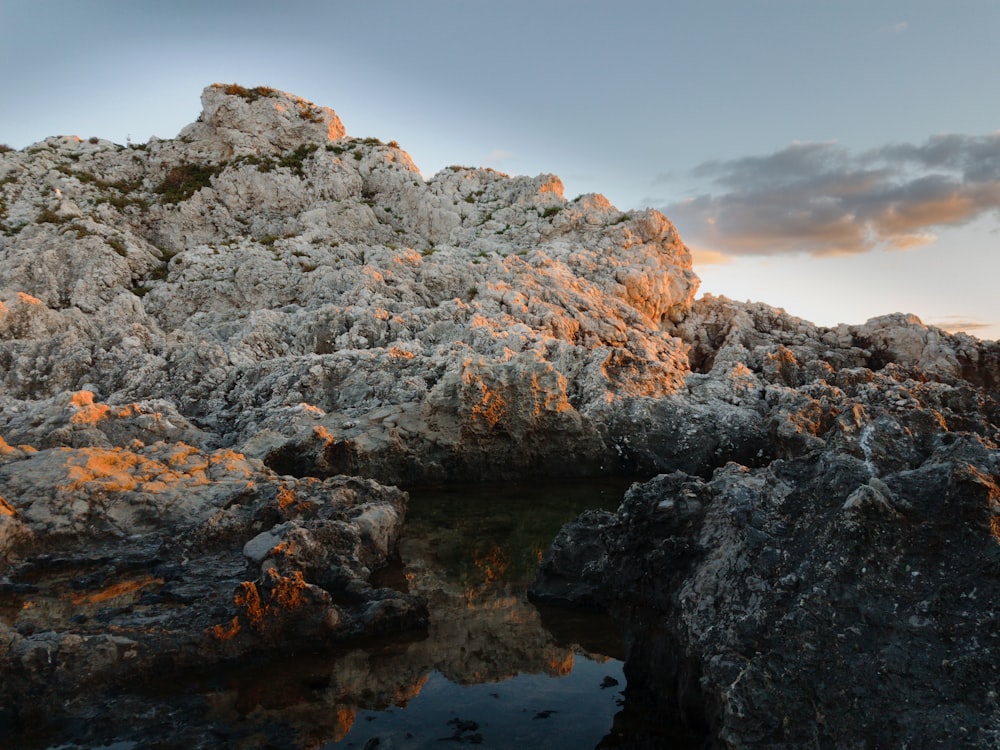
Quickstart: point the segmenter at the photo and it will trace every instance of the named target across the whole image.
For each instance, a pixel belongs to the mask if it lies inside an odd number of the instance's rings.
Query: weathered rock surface
[[[703,299],[677,329],[693,343],[692,358],[706,374],[689,376],[688,387],[710,389],[734,407],[759,411],[762,452],[750,460],[717,465],[713,472],[671,471],[630,489],[617,513],[591,511],[563,529],[542,564],[533,594],[541,599],[609,609],[630,627],[629,691],[654,694],[671,715],[705,731],[719,747],[994,747],[1000,739],[996,661],[1000,654],[997,602],[1000,598],[1000,418],[996,387],[996,347],[963,336],[949,337],[900,315],[826,332],[762,306]]]
[[[323,480],[279,478],[259,462],[224,449],[205,453],[180,442],[159,442],[141,449],[101,448],[12,448],[4,443],[0,469],[0,493],[5,497],[2,533],[6,563],[0,583],[2,693],[6,704],[29,712],[31,702],[51,692],[61,695],[150,668],[197,663],[249,653],[291,640],[302,646],[413,626],[427,617],[423,601],[396,592],[373,589],[367,582],[372,570],[384,565],[395,547],[405,511],[406,494],[367,480],[340,477]]]
[[[298,474],[362,473],[384,481],[451,478],[480,479],[529,473],[612,471],[622,435],[601,410],[610,401],[659,396],[680,389],[686,369],[685,347],[660,329],[683,315],[697,289],[688,254],[671,224],[656,211],[621,213],[596,194],[566,201],[558,177],[512,178],[490,170],[453,167],[425,180],[397,145],[348,138],[335,114],[280,92],[216,86],[205,89],[201,119],[175,139],[128,148],[61,137],[1,156],[0,178],[3,188],[0,284],[0,392],[5,414],[33,412],[39,402],[88,387],[109,407],[161,399],[204,433],[201,445],[232,447]],[[19,440],[36,444],[53,430],[23,418]],[[566,444],[553,445],[552,432],[563,434]]]
[[[396,144],[349,138],[335,113],[280,91],[216,85],[204,90],[202,116],[176,138],[126,148],[98,139],[55,137],[0,157],[0,528],[3,697],[17,711],[48,690],[59,694],[144,670],[150,663],[204,661],[273,646],[397,630],[426,620],[422,600],[370,587],[367,577],[394,555],[406,496],[344,474],[394,481],[613,471],[615,438],[592,405],[680,388],[686,361],[682,343],[660,332],[663,322],[680,318],[696,290],[687,252],[670,223],[656,212],[620,213],[598,195],[567,201],[556,177],[513,178],[489,170],[454,167],[426,181]]]
[[[166,661],[208,660],[276,645],[384,632],[424,621],[423,601],[369,585],[369,575],[394,555],[406,495],[377,483],[634,473],[670,476],[627,500],[619,514],[590,516],[545,567],[552,595],[633,612],[653,608],[664,628],[635,641],[633,665],[650,652],[664,665],[660,695],[678,695],[726,744],[803,744],[805,712],[790,714],[757,688],[778,677],[824,708],[817,736],[834,737],[854,647],[879,643],[945,654],[934,672],[929,658],[891,667],[902,681],[936,681],[959,714],[929,711],[938,736],[964,725],[971,743],[989,744],[991,685],[970,697],[957,687],[993,658],[989,604],[996,568],[989,513],[998,476],[1000,345],[940,331],[901,314],[826,330],[765,306],[696,295],[689,253],[668,220],[655,211],[620,212],[597,194],[567,200],[556,176],[510,177],[491,170],[451,167],[425,180],[398,144],[349,137],[335,113],[280,91],[215,85],[204,90],[202,116],[175,139],[128,146],[61,135],[0,156],[0,665],[5,705],[25,707],[44,693],[64,694]],[[832,607],[849,588],[876,601],[883,621],[849,609],[842,619],[785,622],[792,574],[804,607]],[[980,631],[933,650],[949,638],[927,582],[962,581],[940,606],[965,606],[957,627]],[[882,671],[859,697],[902,723]],[[796,638],[816,651],[809,659],[771,663],[767,655]],[[917,628],[897,619],[926,600]],[[727,502],[748,518],[729,530]],[[913,688],[915,705],[929,706],[929,689]],[[857,740],[904,737],[884,728]],[[859,561],[869,574],[841,580]],[[609,597],[608,570],[622,587]],[[784,641],[767,635],[782,622]],[[813,671],[826,681],[804,685]]]

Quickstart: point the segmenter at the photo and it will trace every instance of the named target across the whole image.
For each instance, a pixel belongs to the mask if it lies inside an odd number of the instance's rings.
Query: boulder
[[[708,412],[708,427],[686,446],[676,426],[660,447],[666,473],[631,488],[616,513],[588,513],[564,527],[542,562],[532,595],[539,601],[603,608],[627,627],[629,699],[643,701],[722,747],[815,747],[994,746],[997,740],[995,663],[1000,645],[993,635],[1000,584],[1000,457],[996,392],[980,385],[991,381],[997,345],[943,334],[902,315],[827,332],[763,306],[703,299],[677,328],[692,343],[693,360],[705,373],[688,377],[690,396]],[[732,438],[725,414],[735,406],[743,410],[762,451],[725,463],[725,453],[683,464],[678,454],[698,457],[698,450]],[[651,436],[677,421],[690,431],[695,419],[651,420],[642,450],[657,453]]]

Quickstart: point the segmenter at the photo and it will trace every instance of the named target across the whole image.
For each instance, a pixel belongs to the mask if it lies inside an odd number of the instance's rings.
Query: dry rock
[[[996,745],[993,645],[1000,430],[1000,344],[925,326],[912,316],[890,314],[858,326],[818,327],[769,306],[696,295],[690,255],[669,220],[652,210],[621,212],[598,194],[567,199],[555,175],[528,177],[457,166],[425,178],[399,144],[348,136],[335,112],[275,90],[216,84],[204,90],[202,115],[176,138],[126,146],[60,135],[0,156],[0,671],[0,697],[9,712],[124,678],[161,663],[202,663],[298,641],[323,642],[426,624],[425,600],[370,585],[370,575],[394,555],[407,500],[391,483],[630,473],[662,476],[628,494],[618,514],[588,515],[556,545],[545,571],[552,596],[611,608],[632,626],[630,682],[731,747],[920,745],[907,726],[977,747]],[[905,688],[909,707],[892,703]]]

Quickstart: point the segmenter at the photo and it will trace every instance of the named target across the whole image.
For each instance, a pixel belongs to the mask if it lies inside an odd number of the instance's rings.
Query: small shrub
[[[272,96],[275,92],[274,88],[260,86],[249,89],[237,84],[229,84],[222,87],[225,94],[239,96],[249,103],[252,103],[260,98]]]
[[[466,289],[466,295],[469,301],[473,300],[478,295],[479,291],[477,287],[473,286]]]
[[[356,161],[361,161],[364,155],[360,152],[354,152],[353,156]]]
[[[337,145],[327,144],[326,146],[326,150],[335,154],[339,156],[344,153],[347,149],[345,147]]]
[[[248,155],[239,158],[233,163],[237,165],[248,164],[256,167],[259,172],[266,173],[273,171],[277,163],[273,158],[269,156]]]
[[[323,122],[323,117],[321,112],[314,108],[312,108],[306,105],[299,105],[299,115],[301,119],[311,122],[318,123]]]
[[[475,197],[471,194],[464,199],[465,202],[471,204],[475,202]]]
[[[179,254],[180,250],[167,249],[158,247],[156,247],[160,258],[165,267],[172,258]]]
[[[563,210],[563,206],[552,206],[545,209],[542,215],[543,218],[549,218],[556,215]]]
[[[104,180],[91,173],[80,170],[75,170],[64,164],[60,164],[55,168],[62,173],[75,178],[84,184],[91,184],[102,190],[115,190],[123,196],[102,196],[97,199],[97,203],[110,203],[120,208],[130,204],[142,205],[148,207],[147,201],[141,198],[128,198],[124,197],[140,188],[142,184],[142,179],[131,181],[124,180],[112,181]]]
[[[287,167],[296,175],[301,178],[305,176],[304,167],[304,160],[318,149],[318,144],[304,144],[282,157],[278,162],[278,166]]]
[[[0,143],[0,153],[5,153],[10,152],[15,150],[15,149],[7,144]]]
[[[93,136],[88,139],[88,143],[95,145],[99,143],[99,139],[97,136]]]
[[[148,286],[138,285],[131,288],[131,292],[136,296],[140,298],[144,297],[150,290]]]
[[[137,197],[116,195],[98,197],[95,201],[95,205],[107,204],[111,205],[120,210],[123,210],[129,206],[134,205],[145,211],[149,208],[149,202],[145,199],[141,197]]]
[[[120,256],[127,257],[127,252],[125,242],[120,238],[114,237],[107,240],[108,245],[112,247]]]
[[[50,209],[45,209],[40,213],[36,219],[37,224],[49,223],[59,225],[71,220],[67,217],[60,216]]]
[[[150,274],[150,279],[161,281],[165,281],[168,277],[168,262],[163,262],[154,269]]]
[[[421,255],[425,257],[432,255],[435,251],[435,248],[428,247],[421,250]]]
[[[401,149],[399,144],[396,140],[392,140],[388,142],[387,146],[390,148],[397,149]]]
[[[178,203],[189,199],[195,192],[210,185],[211,178],[222,171],[222,166],[187,164],[183,164],[171,169],[167,174],[163,181],[154,191],[163,196],[163,203]]]

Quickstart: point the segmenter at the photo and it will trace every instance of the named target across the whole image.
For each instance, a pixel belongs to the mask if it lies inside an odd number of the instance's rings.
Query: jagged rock
[[[323,480],[278,477],[260,462],[225,449],[206,453],[180,442],[158,442],[145,447],[17,448],[1,442],[0,446],[0,560],[7,559],[0,582],[0,605],[12,620],[3,627],[10,637],[0,649],[3,700],[16,708],[34,696],[64,693],[137,674],[151,665],[184,665],[228,658],[288,641],[319,644],[349,637],[417,626],[426,619],[426,605],[418,598],[371,588],[367,579],[393,555],[405,513],[406,493],[366,480],[342,477]],[[281,544],[261,545],[266,533]],[[97,408],[87,400],[82,410]]]
[[[588,474],[617,468],[619,427],[608,423],[607,403],[660,396],[681,389],[687,366],[684,345],[660,329],[683,318],[697,286],[687,251],[670,222],[653,210],[621,214],[599,195],[567,200],[556,176],[512,177],[490,170],[452,167],[425,181],[403,150],[371,139],[348,139],[335,114],[281,92],[217,85],[204,90],[202,117],[176,139],[127,148],[57,138],[2,156],[3,217],[0,328],[1,393],[28,405],[91,386],[108,406],[164,400],[203,432],[199,446],[226,445],[264,458],[314,443],[317,427],[334,438],[351,460],[323,466],[324,448],[304,451],[321,461],[311,467],[301,457],[296,472],[327,475],[344,469],[384,479],[479,479],[551,471],[573,455],[571,473]],[[554,429],[571,438],[564,448],[547,438]],[[40,426],[24,439],[37,444],[46,439]]]
[[[616,514],[588,514],[563,528],[543,562],[533,592],[538,599],[608,608],[630,628],[627,668],[631,695],[654,694],[659,709],[707,735],[718,747],[945,746],[959,736],[964,747],[993,747],[998,739],[995,664],[1000,647],[992,633],[1000,587],[1000,455],[995,394],[957,380],[951,363],[971,340],[951,342],[948,356],[927,359],[925,342],[945,337],[895,334],[897,340],[924,342],[878,371],[856,366],[854,357],[827,356],[829,381],[790,370],[789,343],[799,348],[794,362],[811,362],[807,349],[826,342],[786,338],[790,325],[773,333],[743,327],[775,312],[722,302],[744,321],[723,336],[685,320],[698,346],[715,382],[725,373],[752,382],[716,391],[741,404],[758,403],[760,424],[770,426],[763,460],[719,466],[712,472],[665,474],[630,489]],[[841,332],[840,350],[858,348],[858,338],[885,324],[881,321]],[[981,362],[996,355],[990,344],[975,344]],[[709,434],[726,435],[724,424]]]
[[[205,89],[202,95],[202,113],[198,121],[182,130],[178,139],[196,144],[206,144],[206,151],[210,152],[221,143],[230,148],[227,156],[258,156],[262,153],[278,153],[292,149],[303,143],[333,141],[345,137],[345,130],[339,118],[333,110],[315,105],[299,97],[265,87],[249,89],[233,84],[229,85],[216,84]]]
[[[630,494],[617,516],[588,516],[577,530],[586,547],[557,543],[558,597],[611,607],[636,623],[633,608],[653,608],[665,625],[655,633],[636,628],[631,663],[661,665],[659,680],[633,666],[633,677],[730,744],[841,742],[835,731],[876,744],[910,736],[890,725],[844,727],[844,707],[870,698],[867,716],[911,717],[868,679],[863,695],[847,696],[853,647],[877,642],[889,650],[868,661],[924,685],[938,679],[958,709],[935,711],[923,686],[913,688],[915,710],[927,710],[935,737],[964,726],[972,743],[987,747],[989,690],[970,697],[959,683],[980,678],[993,644],[981,637],[979,652],[948,642],[925,579],[950,592],[942,570],[992,581],[994,512],[1000,418],[1000,344],[945,333],[900,314],[828,330],[765,305],[694,296],[698,285],[687,250],[670,221],[655,211],[620,212],[598,194],[566,199],[556,176],[511,177],[489,169],[450,167],[426,180],[398,144],[348,137],[335,113],[281,92],[215,84],[204,91],[202,116],[174,139],[127,146],[60,135],[0,157],[0,596],[9,597],[0,627],[1,696],[17,703],[134,673],[161,658],[210,660],[303,638],[342,638],[418,625],[426,616],[423,600],[371,586],[367,576],[394,553],[405,496],[354,474],[387,483],[662,472],[668,477]],[[846,569],[862,561],[879,576],[851,579],[879,610],[837,614]],[[960,612],[962,633],[992,626],[986,598],[941,598]],[[778,654],[765,626],[775,622],[786,640],[815,648],[798,661]],[[39,607],[19,607],[28,578],[43,580]],[[808,617],[782,620],[798,581]],[[898,625],[888,604],[893,588],[916,624]],[[762,692],[775,678],[787,686],[780,705]],[[897,573],[900,563],[922,572],[920,582]],[[814,709],[837,699],[820,722]],[[943,653],[948,668],[924,658]]]

